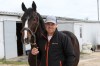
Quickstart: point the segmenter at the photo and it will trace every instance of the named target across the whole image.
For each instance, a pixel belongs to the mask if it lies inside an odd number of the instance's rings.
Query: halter
[[[36,35],[35,34],[39,25],[39,20],[38,21],[38,22],[34,32],[33,33],[31,29],[27,27],[26,29],[25,26],[22,30],[22,31],[26,30],[29,31],[34,38],[34,42],[30,44],[36,46]],[[38,19],[40,18],[37,16],[38,17]],[[37,15],[37,12],[36,14]]]

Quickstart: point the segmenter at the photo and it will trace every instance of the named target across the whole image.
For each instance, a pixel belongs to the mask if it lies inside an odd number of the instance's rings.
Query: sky
[[[87,20],[85,19],[92,20],[98,20],[97,5],[97,0],[0,0],[0,11],[13,12],[23,13],[23,10],[22,12],[21,5],[23,1],[24,3],[25,4],[27,8],[31,7],[33,1],[35,1],[35,2],[37,6],[37,12],[41,14],[42,15],[51,15],[63,17],[74,18],[78,19],[82,19]]]

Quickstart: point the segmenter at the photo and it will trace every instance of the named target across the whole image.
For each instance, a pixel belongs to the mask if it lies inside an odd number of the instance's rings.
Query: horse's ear
[[[25,7],[24,3],[22,3],[22,10],[25,11],[27,10],[26,5]]]
[[[34,1],[33,0],[32,7],[35,12],[36,10],[36,5]]]

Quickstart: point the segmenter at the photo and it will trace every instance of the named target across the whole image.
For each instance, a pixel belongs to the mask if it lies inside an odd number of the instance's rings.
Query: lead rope
[[[37,25],[34,33],[32,34],[34,38],[34,41],[32,45],[36,48],[37,48],[36,42],[36,38],[35,34],[39,25],[39,21],[38,19],[38,24]],[[36,61],[36,66],[37,66],[37,54],[35,59]],[[39,17],[38,18],[39,20]]]
[[[33,47],[37,48],[36,39],[35,33],[34,35],[33,33],[34,40],[33,45],[32,43]],[[37,54],[35,58],[36,62],[36,66],[37,66]]]

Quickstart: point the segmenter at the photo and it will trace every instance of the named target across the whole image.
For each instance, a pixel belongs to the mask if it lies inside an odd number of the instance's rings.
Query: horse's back
[[[76,56],[73,66],[77,66],[79,61],[80,56],[80,52],[79,43],[77,38],[72,32],[68,31],[60,31],[62,32],[69,36],[71,39],[74,50]]]

